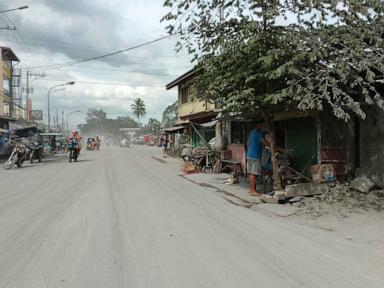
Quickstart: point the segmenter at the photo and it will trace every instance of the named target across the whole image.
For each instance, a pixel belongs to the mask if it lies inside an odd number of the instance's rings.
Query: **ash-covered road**
[[[9,171],[0,169],[0,288],[47,288],[66,287],[77,288],[140,287],[145,288],[224,287],[239,288],[248,287],[279,288],[290,287],[327,288],[358,287],[384,287],[384,256],[370,246],[363,247],[326,231],[303,226],[290,225],[251,210],[230,204],[207,188],[201,187],[180,177],[175,161],[161,158],[159,150],[153,148],[135,146],[129,149],[104,147],[102,151],[81,155],[80,162],[71,164],[63,160],[52,161]]]

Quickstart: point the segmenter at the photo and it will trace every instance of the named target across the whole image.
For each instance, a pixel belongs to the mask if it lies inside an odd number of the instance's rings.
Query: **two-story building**
[[[214,119],[217,116],[218,112],[215,108],[215,104],[205,99],[204,94],[204,90],[199,88],[194,80],[196,77],[198,72],[196,69],[192,69],[166,85],[167,90],[178,87],[178,115],[177,128],[185,126],[189,131],[192,141],[193,147],[203,145],[216,136]]]
[[[15,64],[19,62],[19,59],[11,49],[7,47],[0,47],[0,128],[5,130],[9,130],[9,124],[13,117],[12,113],[14,109],[13,104],[13,90],[12,92],[13,84],[13,72]]]

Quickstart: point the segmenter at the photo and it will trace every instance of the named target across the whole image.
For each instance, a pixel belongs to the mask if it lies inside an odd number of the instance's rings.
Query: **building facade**
[[[199,87],[196,82],[195,79],[198,74],[198,70],[192,69],[171,82],[166,86],[167,90],[177,87],[178,89],[178,118],[177,125],[184,125],[189,131],[193,146],[199,146],[204,145],[216,136],[215,126],[212,121],[216,117],[218,113],[216,109],[215,104],[205,99],[204,90]],[[212,126],[208,124],[212,122]]]

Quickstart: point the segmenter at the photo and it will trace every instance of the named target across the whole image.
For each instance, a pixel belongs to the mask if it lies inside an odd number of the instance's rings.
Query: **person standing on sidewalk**
[[[265,135],[267,134],[264,128],[264,122],[258,122],[255,127],[250,133],[248,139],[246,158],[247,162],[247,172],[249,175],[249,194],[253,196],[261,196],[262,193],[257,192],[257,177],[262,174],[262,156],[264,147],[270,147],[270,143],[266,140]],[[284,148],[276,147],[276,151],[278,151],[282,153],[286,153],[288,151]]]
[[[264,136],[265,134],[263,130],[264,122],[260,122],[256,124],[255,129],[252,130],[249,135],[248,140],[246,156],[247,164],[247,168],[249,187],[249,194],[253,196],[259,196],[262,194],[257,192],[256,183],[257,185],[257,179],[258,175],[261,175],[262,167],[261,162],[263,147],[263,145],[267,144]]]

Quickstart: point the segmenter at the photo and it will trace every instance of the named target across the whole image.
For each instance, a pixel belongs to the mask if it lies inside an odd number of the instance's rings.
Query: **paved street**
[[[0,169],[0,288],[44,288],[67,287],[76,288],[141,287],[145,288],[156,287],[172,288],[181,287],[237,287],[280,287],[329,287],[384,287],[384,254],[371,246],[363,247],[329,232],[304,226],[287,225],[282,222],[249,209],[235,206],[208,189],[180,178],[175,161],[171,159],[162,159],[159,149],[137,146],[127,149],[105,147],[100,152],[86,153],[80,157],[80,162],[71,164],[61,159],[40,164],[28,165],[8,171]]]

